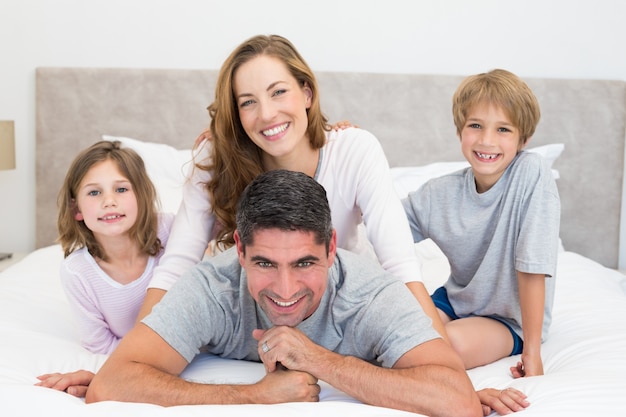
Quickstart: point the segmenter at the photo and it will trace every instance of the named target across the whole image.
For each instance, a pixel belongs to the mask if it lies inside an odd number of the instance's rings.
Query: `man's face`
[[[240,263],[247,273],[249,292],[274,325],[296,326],[311,315],[318,307],[327,285],[328,269],[334,261],[336,249],[336,237],[334,231],[328,254],[324,244],[317,244],[313,232],[297,231],[285,231],[277,229],[265,229],[254,232],[252,245],[246,245],[245,256],[237,232],[235,237]]]

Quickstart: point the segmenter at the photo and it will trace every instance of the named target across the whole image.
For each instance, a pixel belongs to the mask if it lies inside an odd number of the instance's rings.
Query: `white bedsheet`
[[[62,412],[64,416],[208,416],[318,416],[322,415],[397,416],[413,414],[361,404],[330,386],[323,384],[319,403],[292,403],[276,405],[208,406],[184,406],[167,408],[146,404],[107,402],[85,405],[84,401],[61,392],[33,386],[37,375],[52,372],[65,372],[81,369],[97,370],[107,357],[90,353],[80,347],[73,320],[59,282],[58,271],[62,256],[60,246],[51,246],[36,251],[0,274],[0,415],[5,416],[30,416]],[[513,386],[527,393],[531,405],[522,416],[611,416],[626,415],[626,276],[572,252],[561,252],[559,258],[554,316],[549,338],[542,350],[546,375],[513,380],[508,368],[517,362],[518,357],[506,358],[490,365],[470,370],[469,374],[477,389],[487,387],[502,388]],[[189,379],[208,382],[254,382],[264,374],[262,364],[228,360],[205,355],[193,361],[183,375]],[[430,281],[426,283],[431,290],[439,284],[447,272],[447,264],[433,251],[425,251],[425,271]]]

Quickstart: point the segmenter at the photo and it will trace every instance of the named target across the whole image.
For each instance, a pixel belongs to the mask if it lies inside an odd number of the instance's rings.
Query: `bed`
[[[76,328],[59,282],[58,271],[63,255],[55,240],[56,195],[70,160],[77,151],[104,137],[119,138],[144,156],[150,174],[160,194],[164,211],[176,210],[190,146],[209,121],[205,108],[212,100],[216,70],[84,68],[38,68],[36,73],[37,173],[37,249],[0,274],[0,409],[5,416],[30,416],[54,411],[69,416],[134,416],[143,415],[192,416],[199,415],[242,416],[324,415],[397,416],[414,414],[362,404],[323,382],[320,403],[293,403],[270,405],[160,407],[148,404],[105,402],[87,405],[68,394],[34,386],[38,374],[86,369],[97,371],[107,357],[89,353],[79,345]],[[530,146],[549,160],[556,175],[563,208],[553,321],[549,338],[542,347],[545,376],[513,380],[508,370],[519,358],[511,357],[468,371],[476,389],[515,387],[527,393],[531,406],[522,413],[526,416],[623,416],[626,405],[626,276],[619,272],[626,108],[626,81],[528,79],[542,106],[542,120]],[[323,109],[331,121],[346,119],[374,133],[380,139],[393,171],[395,189],[400,195],[433,177],[463,165],[450,113],[450,98],[461,76],[404,74],[319,73]],[[265,372],[260,364],[201,355],[190,364],[182,376],[198,382],[256,382]],[[448,275],[447,261],[429,240],[415,246],[422,259],[427,288],[432,291]]]

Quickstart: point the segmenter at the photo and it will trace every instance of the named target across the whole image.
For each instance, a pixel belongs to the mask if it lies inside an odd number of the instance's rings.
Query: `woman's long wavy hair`
[[[121,173],[130,181],[137,200],[138,215],[135,223],[128,232],[143,253],[154,256],[162,249],[162,244],[158,236],[158,214],[159,204],[156,190],[146,171],[143,159],[133,150],[129,148],[122,148],[120,141],[99,141],[78,154],[68,170],[57,200],[58,208],[57,230],[59,235],[57,240],[61,245],[66,257],[74,251],[85,246],[91,255],[107,261],[107,256],[91,230],[86,226],[84,221],[79,221],[74,218],[78,210],[76,200],[80,185],[84,177],[95,164],[108,160],[114,161]]]
[[[325,144],[325,131],[330,129],[326,118],[321,111],[317,82],[311,69],[290,41],[278,35],[259,35],[249,39],[236,48],[225,61],[218,76],[214,101],[208,108],[211,119],[212,150],[210,162],[204,165],[200,164],[195,165],[200,169],[209,170],[212,174],[211,179],[206,185],[212,205],[212,211],[216,218],[215,238],[219,247],[226,248],[234,245],[233,234],[236,227],[236,209],[239,198],[246,186],[256,177],[264,171],[262,160],[262,151],[248,136],[244,130],[239,115],[234,89],[234,75],[241,66],[257,56],[264,55],[281,59],[301,87],[307,86],[312,91],[311,106],[307,111],[308,123],[306,134],[313,149],[320,149]]]

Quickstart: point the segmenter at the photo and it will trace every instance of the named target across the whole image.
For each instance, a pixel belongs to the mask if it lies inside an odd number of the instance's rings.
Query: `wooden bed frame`
[[[167,143],[181,149],[190,148],[198,134],[210,123],[206,108],[213,101],[217,70],[81,68],[37,68],[36,75],[37,248],[53,244],[56,236],[56,197],[69,163],[79,150],[100,139],[103,134],[131,137],[146,141]],[[564,142],[565,150],[554,166],[560,173],[558,184],[562,202],[561,235],[565,249],[579,253],[614,269],[620,261],[620,234],[626,241],[626,226],[620,223],[624,196],[623,183],[626,128],[626,81],[547,79],[525,79],[538,97],[542,111],[542,119],[529,147]],[[318,77],[323,110],[330,121],[347,120],[374,133],[381,142],[391,166],[417,166],[439,161],[462,161],[462,156],[451,117],[451,97],[463,77],[441,75],[344,73],[319,72]]]

